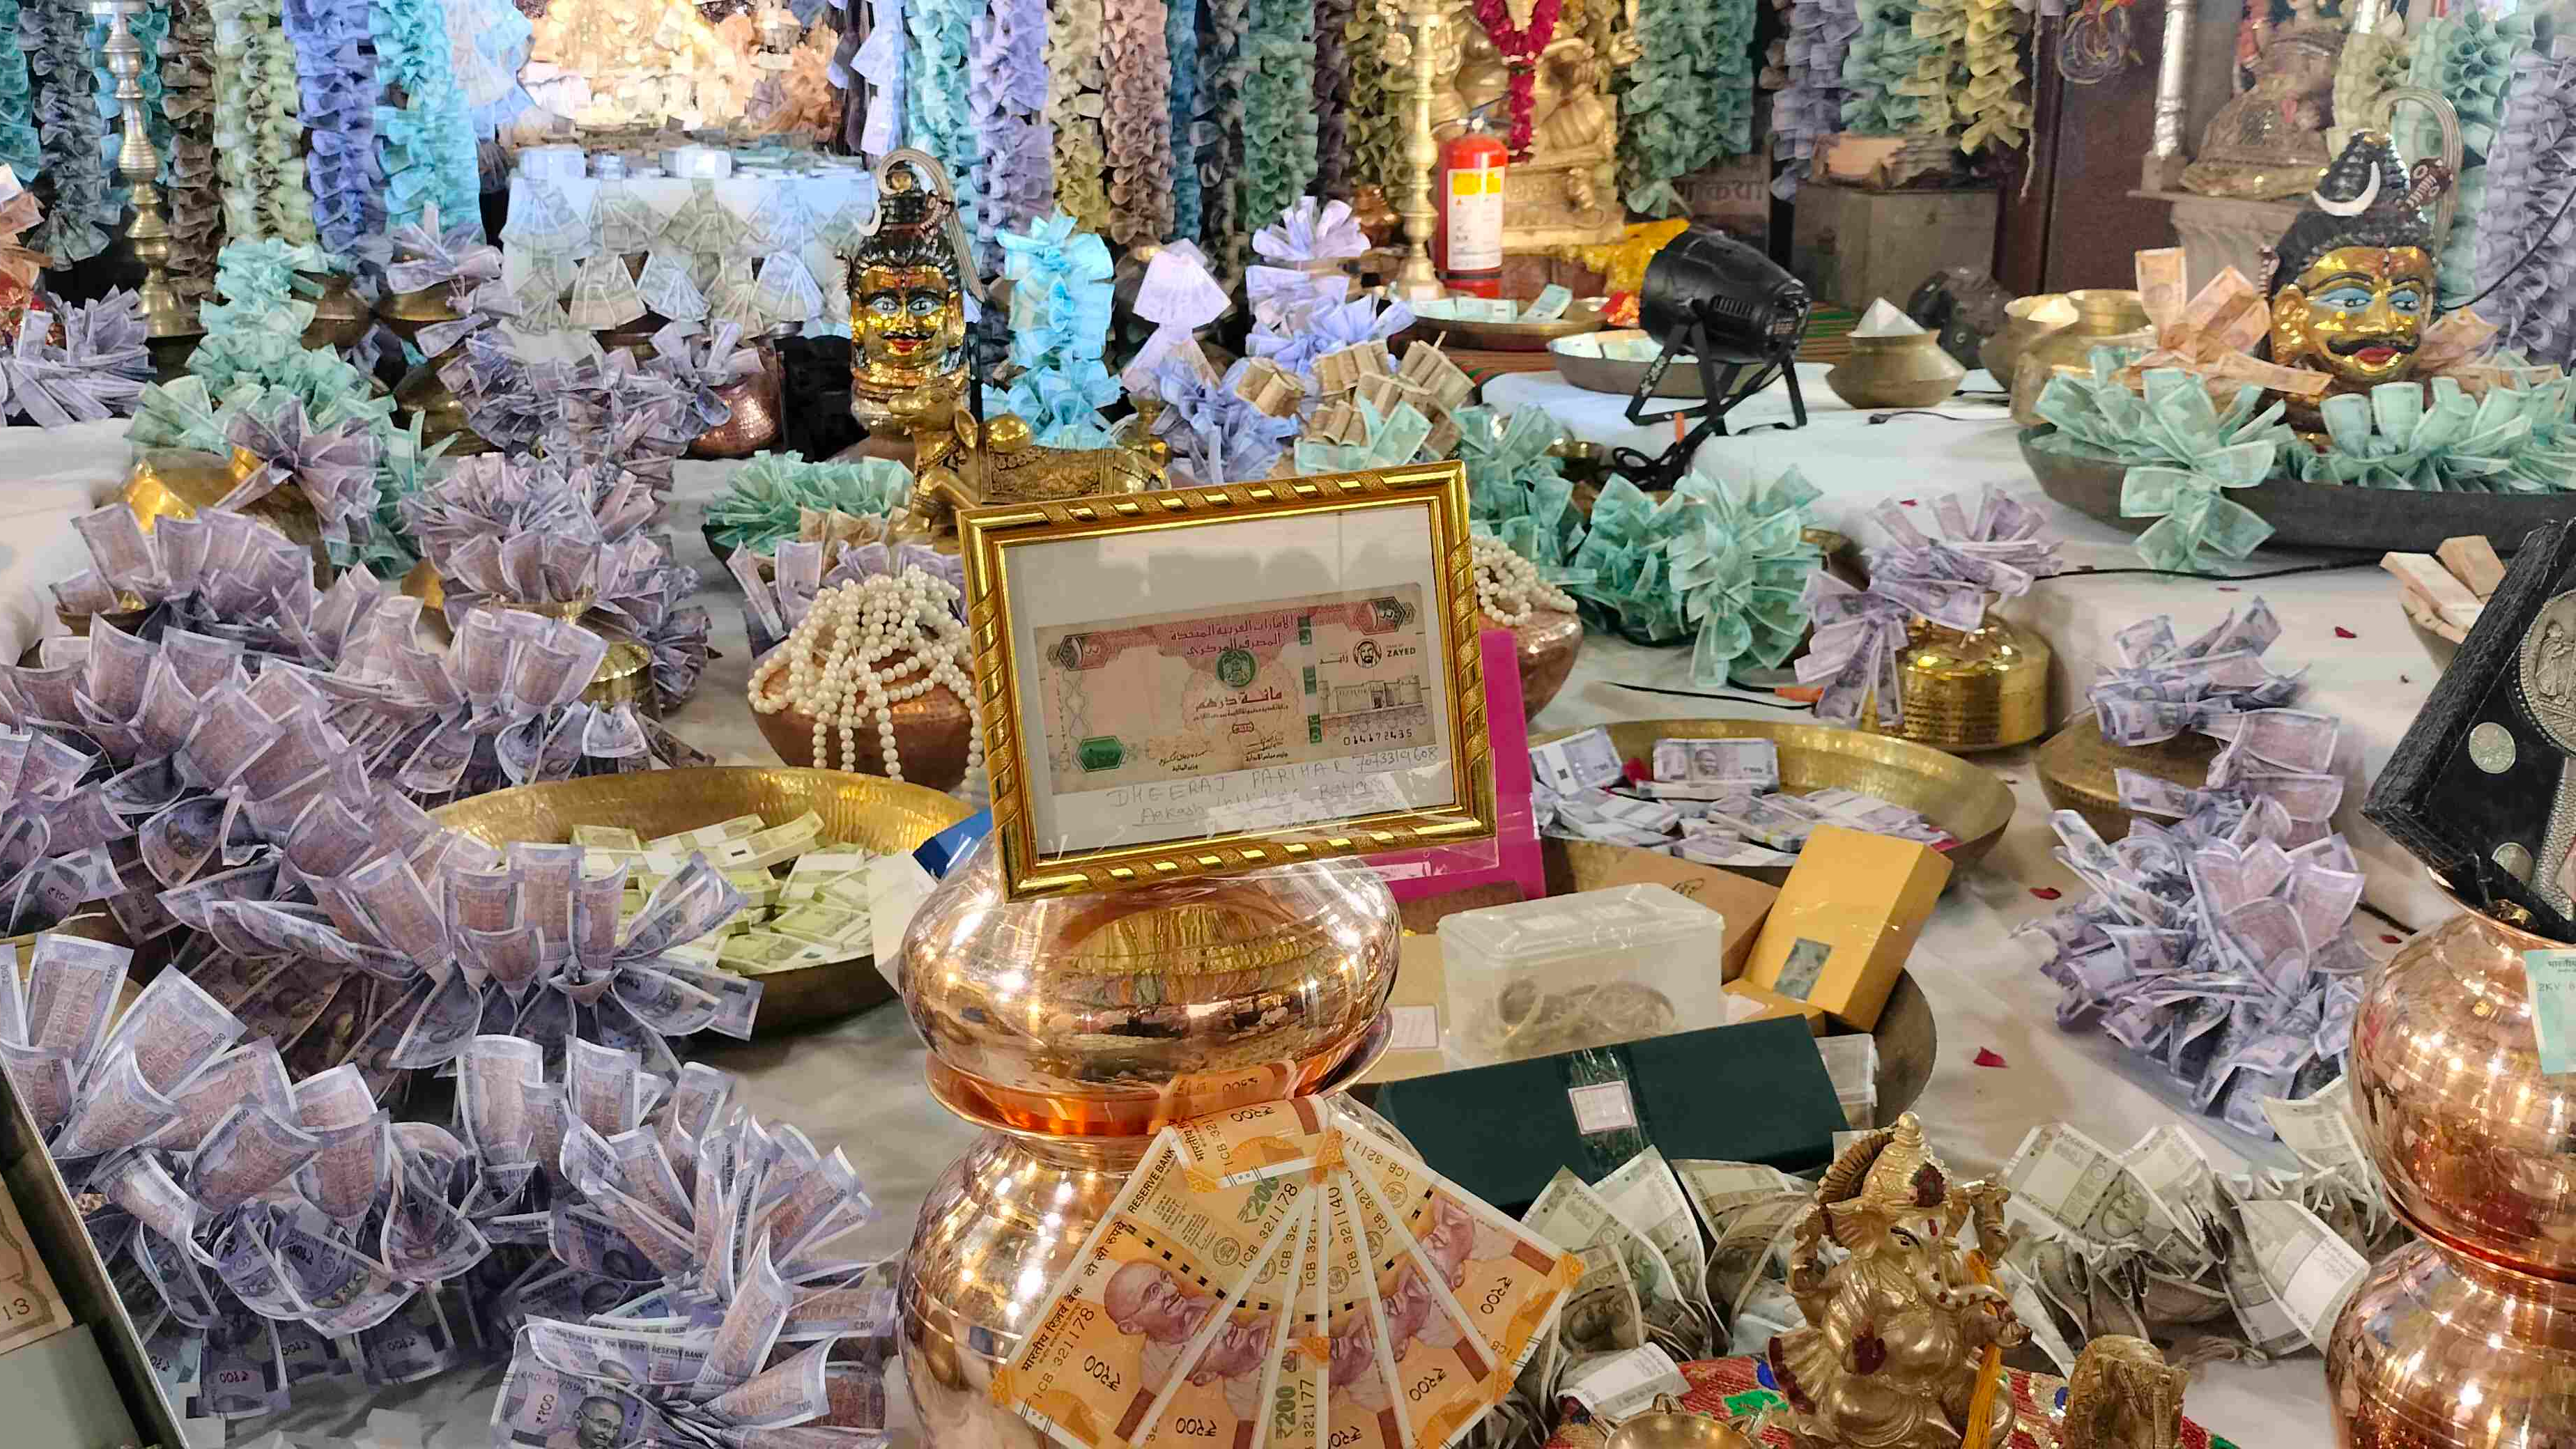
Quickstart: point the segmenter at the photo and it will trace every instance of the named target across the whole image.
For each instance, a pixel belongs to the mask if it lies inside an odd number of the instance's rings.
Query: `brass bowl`
[[[145,450],[131,469],[119,496],[148,534],[162,517],[188,519],[219,505],[232,491],[264,465],[254,455],[237,447],[226,457],[188,449],[154,448]],[[312,554],[317,585],[333,575],[320,519],[301,489],[288,483],[236,509],[268,525]]]
[[[2012,418],[2026,428],[2042,422],[2036,411],[2038,398],[2051,377],[2061,374],[2090,375],[2092,350],[2099,346],[2146,346],[2152,344],[2153,328],[2137,291],[2128,289],[2081,289],[2063,295],[2075,309],[2076,319],[2033,340],[2016,360],[2014,376],[2002,380],[2009,390]]]
[[[1978,362],[1998,383],[2009,389],[2020,357],[2039,340],[2070,324],[2075,316],[2073,304],[2062,294],[2036,294],[2012,300],[2006,307],[2007,320],[2004,328],[1981,344]]]
[[[417,346],[419,334],[428,326],[439,322],[460,320],[463,315],[453,305],[451,288],[447,283],[410,292],[387,292],[378,300],[376,316],[406,342]]]
[[[1561,691],[1579,657],[1585,629],[1579,615],[1572,612],[1534,608],[1527,619],[1511,628],[1520,665],[1525,720],[1533,718]]]
[[[434,813],[441,823],[496,846],[513,842],[561,843],[577,824],[622,825],[650,839],[750,813],[775,826],[812,810],[822,816],[825,845],[852,845],[879,853],[909,851],[970,813],[965,804],[922,787],[843,772],[761,767],[718,767],[586,777],[501,790],[445,806]],[[875,1006],[894,994],[871,960],[864,959],[765,975],[755,1034],[763,1037]]]
[[[1902,660],[1903,705],[1900,723],[1887,733],[1950,752],[1975,752],[2008,747],[2037,738],[2050,724],[2048,680],[2051,649],[2038,635],[1989,614],[1984,627],[1963,633],[1917,618],[1909,626],[1909,646]],[[1863,702],[1856,728],[1862,732],[1879,733],[1874,697]]]
[[[2224,742],[2205,735],[2187,733],[2170,740],[2139,746],[2115,746],[2104,739],[2093,711],[2080,713],[2037,750],[2036,766],[2043,793],[2052,810],[2071,809],[2082,815],[2106,843],[2126,836],[2135,816],[2120,804],[2117,771],[2129,769],[2194,790],[2205,786],[2208,769]]]
[[[1300,863],[1236,876],[1011,902],[1003,898],[996,851],[984,848],[945,878],[918,911],[906,936],[900,980],[911,1016],[931,1050],[1003,1123],[1066,1135],[1119,1136],[1149,1132],[1154,1124],[1310,1091],[1354,1053],[1382,1009],[1396,972],[1401,932],[1393,899],[1375,874],[1351,859]]]
[[[628,703],[635,705],[639,712],[658,719],[660,713],[658,698],[651,686],[651,657],[647,648],[631,641],[617,640],[611,642],[609,649],[580,697],[583,702],[605,709]]]
[[[1543,352],[1557,339],[1599,331],[1603,327],[1604,298],[1575,301],[1562,318],[1545,321],[1474,321],[1436,317],[1421,317],[1402,335],[1406,339],[1432,339],[1446,346],[1488,351]]]
[[[891,704],[898,758],[906,780],[940,790],[954,789],[965,777],[974,721],[969,706],[944,684],[916,697]],[[763,738],[785,763],[797,767],[818,767],[813,748],[814,717],[802,709],[792,708],[775,713],[751,712]],[[873,723],[861,726],[856,736],[861,755],[855,763],[839,759],[840,734],[835,726],[830,735],[831,759],[843,770],[878,777],[886,773],[878,731]]]
[[[1848,355],[1828,371],[1825,381],[1834,395],[1855,409],[1932,407],[1953,395],[1967,369],[1939,346],[1939,334],[1927,332],[1892,337],[1850,338]]]
[[[1609,1434],[1603,1449],[1755,1449],[1755,1444],[1726,1420],[1686,1410],[1671,1394],[1658,1394],[1647,1412],[1634,1415],[1618,1424]]]
[[[1579,388],[1618,395],[1632,395],[1653,363],[1649,360],[1635,360],[1600,356],[1597,348],[1590,353],[1568,349],[1561,338],[1548,347],[1563,379]],[[1677,357],[1661,378],[1652,397],[1701,399],[1704,388],[1695,362],[1686,355]],[[1646,338],[1648,334],[1636,328],[1593,333],[1600,342]]]
[[[364,337],[375,319],[368,305],[355,294],[348,275],[335,273],[317,279],[323,288],[315,303],[315,314],[300,337],[305,348],[338,348],[353,345]]]
[[[1734,719],[1694,718],[1612,722],[1606,726],[1622,759],[1650,759],[1657,739],[1771,738],[1777,743],[1783,790],[1798,793],[1838,786],[1861,791],[1916,810],[1957,838],[1960,844],[1949,852],[1955,881],[1994,847],[2011,819],[2015,803],[2010,788],[1992,772],[1944,752],[1895,737],[1863,733],[1817,724]],[[1533,745],[1574,733],[1570,729],[1537,736]],[[1740,872],[1763,878],[1760,871]]]
[[[467,420],[465,406],[440,375],[438,359],[431,359],[412,369],[393,390],[400,420],[407,422],[414,416],[421,418],[423,446],[453,438],[444,455],[452,458],[494,452],[491,444],[473,431]]]
[[[87,638],[94,620],[104,619],[114,627],[129,633],[139,628],[150,611],[150,605],[139,596],[130,592],[120,591],[117,596],[118,609],[95,614],[74,613],[57,605],[54,613],[71,637]]]

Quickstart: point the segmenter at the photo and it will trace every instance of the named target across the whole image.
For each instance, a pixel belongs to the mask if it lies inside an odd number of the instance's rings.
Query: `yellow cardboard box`
[[[8,1188],[0,1183],[0,1355],[19,1349],[73,1327],[73,1317],[38,1252]],[[6,1110],[6,1101],[0,1101],[0,1110]]]
[[[1821,1008],[1847,1027],[1872,1030],[1922,928],[1948,878],[1951,862],[1940,852],[1915,842],[1832,826],[1818,826],[1808,838],[1757,939],[1744,979],[1771,992]]]

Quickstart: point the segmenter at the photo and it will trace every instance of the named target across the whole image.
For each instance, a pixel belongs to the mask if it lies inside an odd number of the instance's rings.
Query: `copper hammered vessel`
[[[2560,945],[2466,910],[2408,942],[2372,976],[2354,1025],[2351,1073],[2362,1134],[2385,1180],[2389,1206],[2421,1236],[2378,1266],[2341,1312],[2328,1347],[2326,1369],[2338,1443],[2348,1449],[2576,1445],[2576,1139],[2576,1080],[2540,1074],[2522,952]]]
[[[1582,621],[1576,613],[1533,607],[1524,622],[1512,627],[1520,668],[1525,720],[1535,718],[1564,686],[1579,656],[1585,631]]]
[[[1107,1209],[1163,1122],[1304,1092],[1332,1093],[1356,1077],[1387,1040],[1382,1008],[1394,978],[1401,934],[1393,900],[1375,874],[1349,860],[1301,864],[1235,877],[1017,902],[1003,900],[995,852],[987,844],[940,883],[907,928],[899,977],[906,1005],[930,1048],[929,1085],[942,1105],[988,1130],[930,1189],[898,1284],[901,1350],[909,1390],[934,1449],[1045,1449],[1045,1435],[991,1398],[992,1371],[1015,1355],[1050,1287]]]

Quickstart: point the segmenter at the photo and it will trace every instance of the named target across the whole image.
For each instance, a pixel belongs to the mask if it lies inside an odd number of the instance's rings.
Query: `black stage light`
[[[1768,426],[1799,427],[1807,421],[1793,363],[1812,305],[1805,286],[1754,248],[1713,227],[1696,224],[1653,256],[1644,277],[1639,298],[1641,327],[1663,349],[1641,379],[1625,413],[1628,422],[1643,424],[1681,417],[1698,417],[1700,423],[1654,458],[1627,447],[1613,451],[1612,466],[1643,489],[1667,489],[1679,480],[1703,440],[1728,434],[1724,416],[1736,405],[1785,375],[1795,422]],[[1679,358],[1694,358],[1701,375],[1703,399],[1690,405],[1648,415],[1643,409],[1671,365]]]

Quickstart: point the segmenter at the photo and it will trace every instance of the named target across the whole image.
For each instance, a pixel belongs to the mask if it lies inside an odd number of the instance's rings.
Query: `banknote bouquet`
[[[1915,619],[1963,633],[1982,628],[1991,599],[2018,597],[2059,568],[2056,540],[2045,535],[2043,516],[1991,486],[1981,493],[1973,519],[1956,493],[1932,499],[1932,513],[1946,536],[1935,538],[1916,527],[1902,503],[1884,502],[1870,515],[1889,542],[1870,553],[1870,585],[1859,589],[1820,569],[1807,575],[1804,600],[1815,628],[1808,654],[1796,664],[1799,683],[1823,687],[1815,708],[1818,718],[1847,726],[1857,722],[1864,704],[1873,702],[1877,724],[1889,729],[1903,721],[1904,657]]]
[[[1337,1104],[1305,1097],[1195,1119],[1166,1128],[1037,1310],[1014,1358],[994,1375],[992,1396],[1064,1445],[1087,1449],[1201,1442],[1440,1449],[1473,1428],[1547,1338],[1581,1267],[1577,1258],[1456,1187]]]
[[[2272,1135],[2263,1100],[2306,1098],[2342,1074],[2368,959],[2349,931],[2363,879],[2347,842],[2325,829],[2342,787],[2332,768],[2336,721],[2295,711],[2259,710],[2216,717],[2230,741],[2210,767],[2208,789],[2191,790],[2128,770],[2118,772],[2123,805],[2142,813],[2122,840],[2107,844],[2080,814],[2061,809],[2051,819],[2062,845],[2054,854],[2092,889],[2084,900],[2018,929],[2044,957],[2040,969],[2066,991],[2057,1011],[2061,1027],[2099,1030],[2160,1066],[2199,1109],[2259,1138]],[[2169,826],[2144,815],[2174,817]]]
[[[1775,668],[1794,653],[1808,626],[1808,604],[1801,590],[1822,556],[1805,538],[1807,508],[1820,494],[1793,469],[1762,482],[1698,471],[1684,478],[1660,504],[1623,478],[1605,486],[1566,563],[1593,576],[1569,588],[1584,604],[1586,620],[1640,643],[1660,645],[1692,640],[1692,681],[1706,688],[1722,687],[1737,669]]]
[[[2233,610],[2216,626],[2187,643],[2178,642],[2170,616],[2156,616],[2127,627],[2112,636],[2114,662],[2101,668],[2088,695],[2104,740],[2128,747],[2159,742],[2190,732],[2216,735],[2237,728],[2234,717],[2284,707],[2300,694],[2304,669],[2285,674],[2266,666],[2261,657],[2279,635],[2281,626],[2259,596],[2240,613]]]
[[[629,643],[648,651],[654,690],[664,708],[675,707],[692,693],[708,657],[706,609],[683,602],[697,585],[696,570],[674,560],[667,536],[645,531],[661,516],[662,502],[647,478],[602,460],[566,463],[552,453],[544,459],[487,455],[460,461],[401,505],[405,521],[421,552],[443,579],[451,624],[472,608],[494,604],[579,606],[582,619],[610,641]]]
[[[0,948],[0,1058],[55,1158],[172,1395],[190,1417],[244,1418],[283,1410],[298,1382],[359,1372],[375,1385],[411,1382],[545,1329],[558,1346],[596,1312],[649,1322],[658,1342],[717,1338],[736,1311],[773,1318],[750,1365],[773,1343],[881,1338],[892,1320],[887,1291],[868,1284],[869,1263],[831,1259],[828,1245],[867,1218],[871,1207],[843,1156],[821,1154],[791,1127],[764,1128],[730,1105],[731,1078],[699,1065],[668,1078],[645,1070],[638,1054],[576,1041],[561,1080],[546,1080],[543,1048],[521,1037],[477,1036],[460,1051],[454,1127],[391,1120],[363,1072],[347,1063],[296,1082],[275,1042],[181,971],[164,971],[116,1017],[128,952],[52,933],[38,938],[23,993],[8,948]],[[872,1379],[835,1388],[816,1416],[882,1417]],[[613,1367],[626,1334],[595,1334],[578,1374],[593,1378]],[[866,1354],[835,1377],[873,1376]],[[721,1239],[738,1227],[748,1248]]]
[[[765,561],[748,549],[735,550],[725,563],[743,590],[746,633],[754,659],[765,655],[804,622],[818,597],[845,584],[881,577],[901,579],[917,570],[927,580],[945,585],[952,620],[963,627],[964,587],[962,559],[921,544],[873,541],[851,544],[803,539],[777,542],[773,556]],[[926,632],[904,644],[936,642]]]

